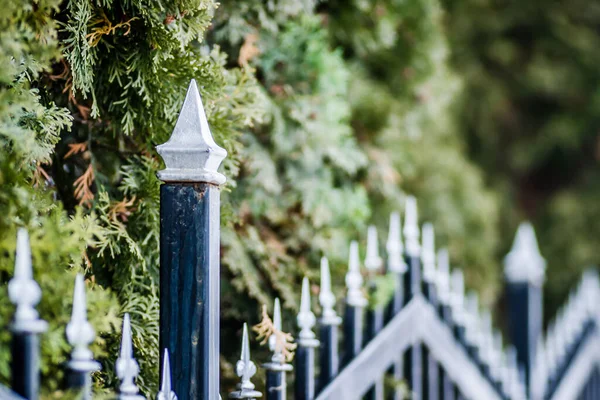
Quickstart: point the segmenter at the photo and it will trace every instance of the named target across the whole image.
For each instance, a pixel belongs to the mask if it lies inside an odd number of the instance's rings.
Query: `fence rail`
[[[545,333],[542,327],[542,294],[545,266],[531,225],[521,224],[510,252],[504,260],[510,337],[506,340],[492,324],[491,311],[480,308],[476,293],[465,293],[462,270],[450,268],[446,249],[435,250],[433,225],[426,223],[419,228],[416,199],[406,198],[403,226],[399,213],[391,214],[385,256],[381,258],[377,229],[369,226],[363,271],[357,241],[351,242],[343,312],[338,314],[327,258],[321,259],[319,303],[322,310],[318,320],[312,310],[308,278],[302,282],[294,365],[288,358],[290,336],[281,331],[281,310],[277,299],[274,304],[271,323],[265,328],[272,357],[260,366],[266,371],[265,399],[282,400],[291,395],[298,400],[402,399],[407,393],[413,399],[533,400],[600,399],[600,282],[596,269],[589,269]],[[157,148],[167,167],[158,174],[162,181],[161,200],[160,346],[164,353],[159,361],[161,382],[158,400],[219,399],[219,188],[226,180],[217,170],[226,153],[212,138],[196,83],[192,81],[171,139]],[[18,231],[15,274],[8,285],[9,297],[16,307],[12,327],[12,390],[0,385],[0,399],[37,399],[39,395],[39,340],[47,326],[34,309],[43,296],[33,277],[28,234],[23,228]],[[84,279],[78,274],[74,285],[72,317],[65,330],[72,351],[67,367],[67,387],[80,393],[84,399],[91,399],[91,373],[101,368],[88,347],[96,334],[87,320]],[[129,315],[124,314],[121,347],[115,370],[120,381],[118,399],[143,399],[135,382],[140,369],[135,359]],[[241,381],[229,398],[250,399],[263,397],[251,381],[258,370],[250,355],[250,338],[247,325],[239,323],[243,331],[240,356],[235,369]],[[386,273],[396,286],[388,305],[368,306],[366,296],[375,294],[374,278]],[[289,376],[293,376],[294,390],[286,390]]]

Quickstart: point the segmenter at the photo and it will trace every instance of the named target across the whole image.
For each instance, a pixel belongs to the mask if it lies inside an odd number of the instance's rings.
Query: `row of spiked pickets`
[[[339,316],[327,257],[321,258],[319,291],[320,319],[316,317],[311,308],[309,278],[303,278],[299,313],[297,317],[298,332],[294,344],[292,335],[282,330],[282,319],[279,299],[275,299],[272,318],[264,311],[262,333],[272,353],[272,358],[261,366],[266,370],[265,397],[270,400],[287,399],[286,373],[294,373],[294,399],[315,399],[383,328],[416,296],[422,296],[435,307],[438,316],[449,328],[465,353],[497,391],[500,398],[513,400],[528,399],[523,367],[518,362],[515,348],[505,343],[500,330],[493,327],[490,310],[480,307],[477,293],[470,291],[466,295],[462,269],[450,268],[448,251],[443,248],[435,250],[433,225],[425,222],[419,230],[416,201],[410,195],[406,200],[403,226],[399,212],[391,213],[385,249],[387,257],[381,257],[377,229],[373,226],[368,227],[365,256],[362,269],[358,242],[352,241],[349,248],[348,270],[345,276],[346,291],[343,318]],[[47,329],[47,323],[40,318],[35,308],[43,294],[34,279],[28,233],[25,229],[18,229],[14,277],[8,283],[9,298],[16,308],[10,328],[13,336],[12,361],[12,390],[0,387],[0,395],[13,396],[6,398],[37,400],[39,392],[39,353],[37,337]],[[577,350],[579,344],[593,326],[600,302],[600,286],[596,271],[591,269],[586,271],[565,305],[550,324],[546,334],[540,336],[532,372],[532,392],[538,393],[537,398],[548,398],[557,385]],[[96,334],[87,319],[84,277],[79,273],[75,278],[71,319],[66,328],[66,337],[72,349],[67,366],[69,388],[81,391],[85,400],[91,398],[91,373],[101,368],[89,348]],[[119,381],[118,399],[143,399],[136,382],[139,366],[135,359],[129,314],[123,316],[121,346],[115,369]],[[240,357],[234,370],[241,380],[229,398],[248,399],[263,397],[251,380],[258,370],[250,355],[250,335],[244,322]],[[527,222],[519,227],[511,252],[505,261],[514,263],[531,262],[540,256],[533,228]],[[368,306],[367,298],[375,288],[373,279],[382,273],[398,278],[394,294],[387,305]],[[178,396],[172,391],[168,349],[163,349],[160,390],[156,396],[157,400],[175,400]],[[318,347],[320,354],[316,363],[314,352]],[[289,363],[295,354],[295,368]],[[313,332],[318,323],[319,337]]]

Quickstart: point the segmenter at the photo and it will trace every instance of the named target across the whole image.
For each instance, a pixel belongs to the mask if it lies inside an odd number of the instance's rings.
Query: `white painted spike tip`
[[[366,306],[367,302],[362,290],[363,279],[360,270],[360,264],[358,244],[356,241],[352,241],[350,245],[349,264],[349,269],[345,279],[348,292],[346,302],[348,305],[356,307],[362,307]]]
[[[403,232],[404,234],[407,254],[412,257],[418,257],[420,252],[418,219],[416,199],[412,196],[407,196],[405,203],[405,223]]]
[[[250,357],[250,351],[248,331],[246,322],[243,326],[242,348],[240,358],[236,364],[236,375],[241,378],[241,382],[237,386],[237,390],[229,395],[230,398],[241,399],[259,398],[263,395],[259,392],[254,390],[255,386],[251,381],[251,379],[256,373],[257,369]]]
[[[205,182],[219,185],[225,182],[225,176],[216,171],[228,153],[215,143],[209,127],[203,104],[197,86],[196,81],[192,79],[189,86],[187,93],[174,130],[169,140],[164,144],[157,146],[157,150],[165,162],[166,168],[157,174],[162,181],[195,182]]]
[[[438,265],[436,284],[437,282],[438,295],[441,303],[445,305],[449,304],[450,300],[450,270],[448,249],[444,248],[437,251],[437,267]]]
[[[422,246],[421,257],[423,265],[423,277],[425,281],[429,282],[433,282],[435,279],[435,271],[436,269],[435,264],[436,260],[435,253],[435,239],[434,228],[431,223],[424,223],[422,229]]]
[[[388,261],[388,271],[396,273],[405,273],[407,270],[402,254],[404,250],[402,240],[400,214],[397,212],[393,212],[390,216],[389,231],[386,246]]]
[[[539,286],[543,283],[546,265],[546,261],[540,254],[533,226],[529,222],[524,222],[518,228],[512,248],[505,258],[504,262],[505,268],[504,272],[506,277],[509,282],[528,282],[534,285]]]
[[[75,281],[71,319],[66,328],[66,334],[68,342],[73,348],[71,355],[71,363],[90,361],[94,357],[88,346],[94,341],[95,335],[93,328],[87,319],[86,301],[85,286],[84,279],[82,274],[77,274]]]
[[[162,376],[160,390],[156,397],[157,400],[178,400],[178,399],[175,393],[172,389],[171,371],[170,364],[169,354],[168,349],[164,349],[163,359],[163,363]]]
[[[379,255],[377,231],[375,226],[368,226],[367,246],[367,250],[365,259],[364,264],[366,269],[370,272],[374,272],[380,269],[383,263],[382,259]]]
[[[453,318],[459,323],[464,323],[466,318],[466,313],[464,307],[464,289],[465,291],[463,273],[461,269],[456,269],[452,271],[451,278],[451,285],[450,304],[452,308]]]
[[[278,331],[282,331],[282,323],[280,302],[279,298],[275,298],[274,304],[273,315],[273,322],[274,328]],[[278,351],[277,340],[276,335],[271,335],[268,340],[269,348],[274,354],[273,357],[273,361],[279,362],[284,359],[279,349]]]
[[[139,366],[133,355],[133,351],[132,334],[130,322],[130,317],[128,313],[126,313],[123,320],[122,335],[120,353],[115,365],[116,373],[121,382],[119,389],[119,400],[132,400],[143,399],[144,397],[139,395],[139,389],[135,383],[135,380],[139,373]]]
[[[336,300],[335,296],[332,291],[331,284],[331,279],[328,260],[326,257],[322,257],[320,267],[321,276],[320,277],[320,285],[319,302],[322,308],[322,313],[321,324],[326,325],[337,325],[341,324],[341,319],[337,314],[334,308]]]
[[[300,311],[297,317],[297,322],[300,329],[298,344],[304,347],[314,347],[318,345],[318,340],[315,339],[315,334],[312,330],[316,322],[316,318],[314,314],[311,310],[310,297],[309,281],[307,277],[304,277],[302,285],[302,289]]]
[[[17,239],[15,263],[14,277],[8,282],[8,292],[11,302],[16,306],[16,310],[11,328],[13,332],[41,333],[47,329],[47,323],[39,319],[39,315],[34,307],[38,304],[41,299],[41,289],[33,277],[31,252],[28,233],[26,229],[20,228],[17,233]]]

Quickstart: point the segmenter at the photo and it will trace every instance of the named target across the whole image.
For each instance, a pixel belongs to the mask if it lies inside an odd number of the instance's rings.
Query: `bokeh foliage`
[[[162,0],[158,1],[68,0],[0,0],[5,11],[0,17],[0,144],[0,280],[0,322],[7,327],[12,310],[6,295],[6,283],[12,274],[16,229],[25,225],[31,232],[36,277],[45,292],[39,309],[52,328],[43,341],[44,397],[61,397],[60,367],[69,349],[62,333],[70,311],[70,293],[75,272],[86,273],[91,321],[98,333],[93,348],[104,369],[93,377],[97,392],[112,392],[116,386],[114,371],[122,314],[131,313],[142,390],[149,398],[156,391],[158,361],[158,181],[155,174],[162,164],[153,147],[169,138],[191,77],[197,79],[214,137],[230,153],[222,168],[228,179],[222,198],[222,343],[238,343],[242,322],[257,323],[261,306],[280,296],[285,310],[285,328],[292,331],[301,278],[306,275],[316,284],[320,256],[330,257],[335,290],[341,299],[349,240],[364,240],[367,225],[375,222],[383,239],[390,210],[400,210],[407,192],[418,197],[422,220],[435,222],[437,244],[449,247],[453,265],[465,268],[469,285],[480,290],[487,305],[494,303],[501,288],[501,259],[521,218],[532,218],[538,227],[542,250],[549,260],[549,302],[551,311],[579,268],[596,261],[593,221],[600,212],[596,200],[598,108],[596,85],[597,8],[577,1],[568,4],[516,3],[426,0],[242,0]],[[0,380],[8,381],[8,331],[0,333]],[[223,376],[230,377],[238,346],[222,346]],[[266,354],[256,351],[253,357],[263,361]]]

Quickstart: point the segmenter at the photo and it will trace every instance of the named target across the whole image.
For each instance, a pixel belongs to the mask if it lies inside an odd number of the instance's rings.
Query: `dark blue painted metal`
[[[535,359],[536,345],[542,331],[542,291],[540,287],[526,282],[512,282],[508,281],[506,286],[508,310],[508,323],[511,341],[516,349],[518,362],[525,366],[525,376],[526,382],[529,382],[532,364]]]
[[[40,382],[39,359],[39,337],[37,333],[21,332],[13,332],[12,343],[12,390],[16,393],[24,397],[29,400],[38,400]]]
[[[292,370],[291,365],[272,362],[262,366],[267,369],[266,378],[266,400],[287,400],[287,393],[286,372]]]
[[[172,366],[173,388],[180,400],[203,399],[217,399],[219,391],[219,216],[220,193],[219,188],[210,184],[167,183],[161,186],[160,212],[161,217],[160,266],[160,348],[167,348],[175,361]]]
[[[424,358],[426,362],[424,365],[424,371],[423,376],[424,380],[423,384],[424,390],[424,398],[431,400],[438,400],[439,396],[439,390],[440,380],[438,363],[424,346]],[[433,307],[437,309],[438,305],[438,301],[435,284],[434,283],[423,280],[423,292],[428,301],[432,304]]]
[[[314,346],[305,346],[299,345],[295,354],[296,366],[295,393],[294,400],[313,400],[315,396],[315,384],[314,357],[315,350]]]
[[[86,400],[91,398],[89,392],[91,389],[91,377],[89,372],[78,370],[71,369],[69,368],[67,372],[67,384],[68,388],[78,393],[82,393],[82,399]]]
[[[441,366],[440,366],[439,370],[440,382],[440,399],[447,400],[454,400],[454,387],[453,382]],[[454,322],[452,318],[452,313],[450,305],[440,303],[438,306],[438,314],[452,331],[454,327]]]
[[[321,344],[320,353],[320,362],[319,391],[327,385],[337,374],[339,370],[338,332],[338,325],[322,325],[320,329],[320,340]]]
[[[400,312],[405,303],[404,297],[405,273],[396,273],[395,275],[396,281],[395,290],[392,298],[387,308],[385,321],[386,323],[391,320],[394,316]],[[388,373],[395,382],[400,382],[403,378],[403,358],[402,354],[398,354],[398,359],[390,369]],[[400,395],[401,394],[393,393],[392,396],[394,400],[401,400]]]
[[[337,326],[329,325],[324,325],[320,327],[320,342],[321,342],[319,363],[320,367],[318,389],[318,393],[336,376],[339,370],[338,330]]]
[[[384,307],[375,307],[377,308],[372,308],[367,311],[367,318],[365,340],[365,344],[374,339],[379,332],[383,329],[384,321]],[[383,400],[383,376],[366,394],[364,398],[366,400]],[[372,293],[376,288],[373,286],[370,289]]]
[[[343,366],[347,365],[361,351],[363,342],[363,307],[359,307],[346,305],[345,313],[343,321],[344,333],[344,345]]]
[[[423,364],[422,345],[419,343],[414,345],[405,353],[404,366],[404,375],[408,381],[412,394],[412,400],[422,400],[423,396]],[[406,263],[408,266],[408,271],[405,275],[404,287],[404,291],[406,295],[405,300],[405,304],[416,295],[421,293],[421,268],[420,259],[415,256],[410,256],[406,255]]]

